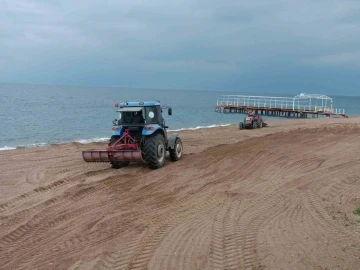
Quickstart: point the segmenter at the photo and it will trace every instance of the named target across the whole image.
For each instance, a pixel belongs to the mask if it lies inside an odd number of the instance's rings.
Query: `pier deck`
[[[301,94],[294,97],[282,97],[260,96],[236,95],[220,95],[217,100],[217,103],[215,107],[215,112],[233,113],[246,113],[250,110],[257,112],[258,114],[272,116],[296,117],[307,118],[310,114],[312,118],[317,118],[321,115],[326,117],[335,116],[341,116],[347,118],[347,116],[344,109],[333,108],[333,102],[332,98],[324,95],[308,94],[301,93]]]

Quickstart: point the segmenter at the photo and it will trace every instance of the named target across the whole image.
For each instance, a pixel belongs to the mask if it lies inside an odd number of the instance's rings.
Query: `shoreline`
[[[100,144],[107,142],[110,138],[111,134],[109,137],[103,137],[88,139],[81,139],[67,142],[53,143],[32,143],[25,145],[20,145],[15,147],[11,146],[4,146],[0,147],[0,153],[5,152],[16,150],[38,148],[49,147],[65,145],[76,143],[87,145],[97,143],[102,143]],[[295,121],[301,124],[305,122],[318,121],[324,121],[337,120],[341,119],[340,121],[344,119],[360,119],[360,116],[353,116],[355,117],[347,118],[338,117],[332,118],[308,118],[304,119],[288,118],[277,118],[276,120],[270,119],[265,120],[265,122],[273,126],[277,126],[279,122],[283,121],[287,122],[291,122]],[[199,131],[209,129],[217,129],[217,128],[237,126],[237,123],[233,123],[231,124],[214,124],[207,126],[201,126],[168,130],[168,134],[175,133],[179,133],[191,131]]]
[[[22,149],[36,148],[41,147],[54,146],[74,143],[87,144],[99,142],[105,142],[109,140],[111,135],[108,137],[103,137],[88,139],[80,139],[66,142],[54,143],[31,143],[26,145],[10,146],[4,146],[0,147],[0,152],[2,151],[6,151]],[[233,125],[235,124],[221,124],[217,125],[215,124],[211,124],[213,125],[205,126],[201,126],[185,128],[176,129],[172,130],[168,130],[168,133],[187,131],[213,128],[229,126]]]

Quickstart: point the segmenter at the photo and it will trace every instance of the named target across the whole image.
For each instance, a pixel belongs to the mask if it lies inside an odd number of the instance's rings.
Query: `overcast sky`
[[[134,0],[110,0],[106,1],[84,0],[73,1],[33,0],[0,0],[0,82],[8,82],[123,86],[134,87],[254,91],[269,92],[291,92],[360,94],[360,0],[353,0],[183,0],[179,1],[159,0],[146,1]]]

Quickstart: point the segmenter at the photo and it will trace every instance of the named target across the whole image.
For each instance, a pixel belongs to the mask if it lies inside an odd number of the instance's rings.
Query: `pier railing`
[[[332,98],[324,95],[315,95],[301,94],[294,97],[282,97],[260,96],[238,95],[220,95],[217,99],[217,107],[226,107],[230,106],[237,107],[247,107],[273,109],[286,110],[315,112],[322,113],[341,114],[345,114],[345,109],[337,109],[332,107]]]

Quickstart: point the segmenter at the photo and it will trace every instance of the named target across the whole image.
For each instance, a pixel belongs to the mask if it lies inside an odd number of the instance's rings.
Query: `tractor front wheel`
[[[157,169],[163,166],[165,162],[165,158],[166,150],[164,138],[160,133],[155,133],[157,134],[152,135],[145,139],[144,145],[143,147],[144,157],[146,162],[152,170],[153,169]]]
[[[173,161],[177,161],[181,159],[183,152],[183,147],[182,142],[180,137],[176,138],[174,149],[169,149],[170,159]]]
[[[245,128],[244,124],[245,123],[241,122],[239,124],[239,129],[241,130]]]

